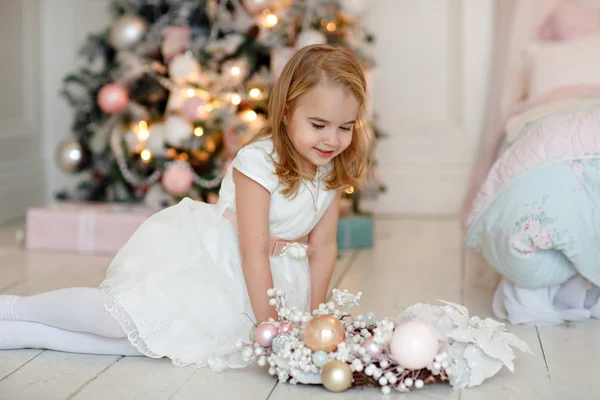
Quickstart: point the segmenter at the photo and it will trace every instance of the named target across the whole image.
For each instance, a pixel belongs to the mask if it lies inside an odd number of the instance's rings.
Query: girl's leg
[[[125,338],[126,336],[119,325],[104,308],[100,298],[100,290],[96,288],[82,288],[63,289],[25,297],[9,295],[0,295],[0,321],[22,321],[35,322],[70,331],[89,333],[110,338]]]
[[[70,331],[34,322],[18,321],[0,321],[0,350],[7,350],[29,348],[46,349],[65,352],[89,354],[106,355],[139,356],[143,355],[125,338],[111,338],[87,333]]]

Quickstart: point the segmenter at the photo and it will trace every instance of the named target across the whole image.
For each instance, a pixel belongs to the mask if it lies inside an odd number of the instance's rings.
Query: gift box
[[[122,247],[140,225],[150,216],[159,210],[140,205],[132,205],[112,203],[83,203],[62,202],[42,207],[32,208],[27,210],[25,244],[27,249],[35,250],[84,254],[113,255]]]
[[[372,217],[368,215],[352,215],[350,216],[343,216],[339,218],[337,234],[338,249],[351,249],[372,248],[374,241],[374,222]]]

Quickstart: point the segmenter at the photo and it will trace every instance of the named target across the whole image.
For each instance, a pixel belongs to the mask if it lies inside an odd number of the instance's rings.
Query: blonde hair
[[[352,93],[360,104],[359,114],[353,130],[352,140],[347,149],[333,159],[333,169],[322,179],[327,189],[333,190],[361,185],[368,169],[369,159],[370,134],[362,119],[362,111],[366,98],[366,81],[361,64],[353,52],[345,47],[334,45],[311,45],[298,50],[285,66],[270,95],[266,124],[248,144],[268,137],[272,138],[277,158],[275,162],[276,172],[284,189],[282,193],[287,196],[294,196],[299,190],[302,179],[312,179],[302,157],[294,148],[284,123],[284,114],[293,112],[295,100],[319,84],[324,83],[344,88]]]

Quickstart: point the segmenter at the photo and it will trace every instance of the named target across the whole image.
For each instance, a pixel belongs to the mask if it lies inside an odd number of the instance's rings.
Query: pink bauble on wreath
[[[419,321],[410,321],[397,326],[394,330],[390,343],[390,349],[392,358],[407,370],[418,370],[424,368],[429,364],[433,362],[439,350],[439,341],[433,329],[429,324]]]
[[[119,113],[125,110],[129,102],[128,91],[120,85],[113,82],[102,87],[98,94],[98,103],[100,108],[107,114],[114,114]]]
[[[176,196],[185,194],[189,191],[193,183],[193,178],[191,169],[188,166],[180,164],[176,164],[166,169],[163,175],[161,182],[165,190],[169,193]]]
[[[278,334],[278,329],[273,324],[269,323],[262,323],[256,328],[255,333],[256,342],[261,346],[265,348],[271,347],[273,340]]]
[[[286,322],[281,322],[278,328],[278,332],[281,334],[291,334],[293,331],[293,326],[290,322],[284,321]]]
[[[384,349],[375,342],[373,336],[370,336],[364,340],[361,346],[364,348],[367,353],[368,354],[374,357],[384,353]]]

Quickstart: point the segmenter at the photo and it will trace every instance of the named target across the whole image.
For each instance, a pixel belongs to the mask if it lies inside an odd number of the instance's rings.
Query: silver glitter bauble
[[[273,353],[278,354],[282,352],[285,348],[286,344],[290,343],[291,342],[291,338],[289,335],[285,334],[278,334],[273,340],[271,348],[272,348]]]
[[[109,41],[114,48],[118,50],[124,50],[131,47],[140,41],[147,31],[147,23],[143,18],[137,15],[123,15],[116,20],[111,26],[109,34]]]

